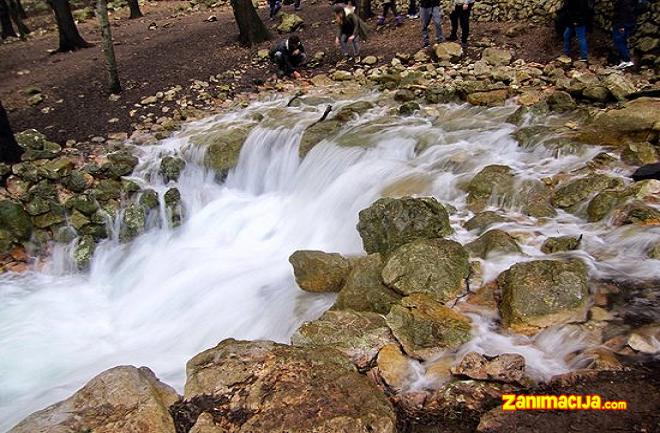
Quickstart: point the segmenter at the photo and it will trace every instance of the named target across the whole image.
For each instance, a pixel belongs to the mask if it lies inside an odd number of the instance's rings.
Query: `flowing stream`
[[[477,237],[460,226],[473,215],[465,208],[465,194],[458,188],[488,164],[506,164],[520,176],[538,178],[578,169],[603,149],[587,146],[563,152],[543,144],[524,149],[510,136],[516,127],[504,121],[516,107],[485,109],[454,105],[437,107],[436,116],[390,117],[389,107],[377,107],[345,127],[337,138],[320,143],[302,161],[298,156],[298,143],[305,127],[320,117],[325,104],[286,108],[284,98],[255,103],[243,110],[192,123],[175,136],[153,145],[134,148],[140,160],[133,179],[162,193],[168,188],[158,173],[160,158],[171,153],[184,157],[188,163],[177,183],[186,212],[183,224],[174,230],[155,220],[147,232],[126,245],[113,238],[98,246],[89,272],[76,272],[69,258],[70,247],[58,247],[45,269],[0,277],[0,432],[8,429],[26,415],[66,397],[99,372],[112,366],[128,364],[149,366],[165,382],[181,389],[185,379],[185,362],[195,354],[228,337],[285,341],[303,321],[314,319],[333,303],[333,295],[310,295],[297,289],[287,257],[297,249],[316,249],[348,255],[364,254],[356,226],[359,211],[383,195],[431,195],[457,209],[451,216],[455,240],[465,244]],[[574,253],[588,263],[592,277],[660,278],[658,261],[644,259],[647,246],[660,238],[660,228],[612,228],[605,223],[589,223],[564,211],[544,225],[509,208],[512,221],[498,226],[506,231],[529,235],[522,243],[523,255],[501,256],[481,263],[486,282],[514,263],[544,256],[539,249],[546,236],[584,234],[582,250]],[[534,338],[499,334],[490,317],[475,315],[474,340],[461,349],[491,353],[522,352],[532,372],[540,379],[571,369],[564,356],[588,343],[567,329],[554,329]],[[222,183],[201,165],[204,150],[190,144],[189,136],[246,122],[258,113],[263,119],[251,132],[243,148],[238,165]],[[422,367],[417,386],[430,386]],[[338,101],[335,109],[349,101]]]

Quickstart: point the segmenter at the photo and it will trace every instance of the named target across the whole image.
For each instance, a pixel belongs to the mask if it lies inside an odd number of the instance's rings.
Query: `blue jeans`
[[[613,28],[612,36],[613,43],[619,54],[622,61],[626,62],[630,62],[630,55],[628,47],[628,39],[634,30],[634,25],[620,25]]]
[[[421,14],[422,27],[422,31],[423,41],[424,45],[430,45],[430,40],[428,28],[432,19],[435,26],[435,36],[437,41],[440,42],[444,41],[443,31],[441,26],[442,14],[442,10],[440,6],[427,8],[423,7],[420,8]]]
[[[580,59],[585,60],[588,58],[588,47],[586,35],[586,26],[568,26],[565,30],[563,35],[564,41],[563,52],[568,56],[570,56],[571,47],[571,43],[573,36],[577,36],[580,52]]]

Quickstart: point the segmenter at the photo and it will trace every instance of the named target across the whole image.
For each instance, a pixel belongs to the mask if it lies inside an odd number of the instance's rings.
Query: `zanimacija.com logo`
[[[597,395],[529,395],[503,394],[502,399],[503,403],[501,408],[505,411],[530,410],[626,410],[628,406],[627,401],[604,401],[601,396]]]

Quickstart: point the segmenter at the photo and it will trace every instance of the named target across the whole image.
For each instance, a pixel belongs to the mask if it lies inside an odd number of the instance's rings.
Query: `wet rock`
[[[495,230],[490,230],[482,235],[476,240],[469,243],[464,247],[470,252],[471,255],[485,259],[497,254],[521,254],[522,252],[518,244],[512,236],[502,230],[494,229]]]
[[[132,240],[144,232],[146,221],[146,216],[144,208],[135,204],[130,204],[124,211],[122,218],[119,237],[122,242],[127,242]]]
[[[206,412],[212,414],[215,425],[213,433],[283,432],[300,433],[313,431],[326,432],[369,433],[394,433],[396,420],[393,408],[383,393],[364,376],[358,373],[351,361],[338,351],[327,347],[302,348],[283,345],[265,341],[246,342],[229,339],[197,355],[188,362],[185,397],[189,405],[193,406],[204,397],[213,399],[212,409],[197,407],[197,413]]]
[[[83,270],[88,268],[94,253],[96,246],[94,238],[90,235],[85,235],[80,238],[77,243],[72,253],[73,258],[74,262],[79,269]]]
[[[412,357],[424,360],[430,359],[448,349],[455,349],[471,339],[471,323],[469,319],[435,301],[425,294],[417,293],[402,299],[398,304],[394,304],[386,317],[387,323],[395,337],[400,343],[406,353]]]
[[[448,214],[444,207],[432,197],[415,198],[409,197],[401,198],[381,198],[364,210],[360,211],[357,229],[362,239],[364,248],[367,253],[379,253],[387,255],[400,246],[416,239],[429,239],[445,237],[453,232],[449,224]]]
[[[467,187],[468,196],[467,201],[468,208],[474,212],[479,212],[483,210],[492,196],[498,196],[510,194],[512,189],[514,176],[511,168],[503,165],[489,165],[480,171],[470,182]]]
[[[575,237],[573,236],[562,236],[560,237],[551,237],[547,239],[544,242],[541,248],[541,251],[546,254],[551,254],[559,252],[570,251],[575,250],[579,248],[582,236]]]
[[[368,111],[374,107],[374,104],[368,101],[356,101],[345,106],[338,110],[333,119],[337,120],[341,122],[348,122],[357,118],[364,114]]]
[[[139,203],[146,209],[159,209],[160,202],[158,194],[155,190],[151,189],[147,189],[142,192],[142,194],[139,199]]]
[[[94,189],[90,191],[91,196],[97,200],[103,202],[110,200],[117,199],[121,198],[121,182],[111,179],[101,179],[98,183]]]
[[[609,176],[601,174],[592,174],[569,182],[559,187],[554,193],[552,199],[553,204],[557,207],[566,209],[578,204],[584,200],[597,193],[606,189],[623,187],[623,181],[619,178],[613,178]]]
[[[627,143],[623,148],[621,155],[621,159],[625,162],[632,165],[641,165],[654,163],[658,161],[658,155],[654,146],[648,142],[639,142],[637,143]]]
[[[61,157],[56,159],[50,160],[43,164],[39,169],[39,173],[41,176],[51,180],[58,180],[69,175],[71,171],[74,167],[74,162],[70,159],[65,157]]]
[[[482,91],[475,92],[467,94],[467,102],[473,105],[493,107],[496,106],[504,105],[505,102],[508,96],[508,89],[494,89],[496,90]]]
[[[359,312],[348,310],[343,311],[331,310],[324,313],[319,319],[303,324],[294,334],[291,338],[291,343],[296,346],[327,346],[339,350],[347,356],[361,369],[368,367],[384,345],[391,344],[394,339],[382,315],[369,312]]]
[[[402,296],[384,285],[381,278],[381,274],[384,266],[383,262],[379,254],[373,254],[366,257],[357,259],[353,262],[353,266],[345,281],[344,285],[340,291],[332,308],[339,310],[343,310],[348,309],[358,311],[369,311],[384,314],[388,313],[392,304],[396,303]]]
[[[515,188],[516,192],[506,197],[506,201],[509,206],[520,209],[523,214],[536,218],[548,218],[556,216],[556,211],[551,202],[552,190],[542,182],[534,179],[526,179],[516,184]]]
[[[398,344],[387,344],[379,350],[377,360],[377,373],[384,383],[395,392],[400,392],[410,384],[410,380],[414,373],[410,361],[402,352]]]
[[[587,313],[588,297],[587,273],[585,265],[578,259],[563,261],[541,260],[515,264],[506,271],[499,275],[497,281],[502,293],[499,308],[504,326],[517,332],[533,332],[539,329],[554,325],[579,321],[584,321]]]
[[[110,175],[117,178],[124,176],[130,175],[139,162],[138,158],[134,156],[129,152],[125,150],[114,152],[107,155],[109,162],[106,168]]]
[[[342,288],[343,284],[351,269],[350,262],[339,254],[335,253],[327,253],[320,251],[303,250],[294,252],[289,258],[289,261],[293,267],[295,278],[298,285],[301,289],[311,292],[337,292]]]
[[[304,20],[299,16],[294,14],[282,13],[281,16],[281,22],[277,28],[278,32],[283,33],[290,33],[296,30],[304,24]]]
[[[165,204],[165,209],[167,213],[168,219],[172,227],[176,227],[180,225],[183,218],[184,212],[183,206],[181,202],[181,196],[180,191],[176,188],[169,188],[165,193],[163,197]]]
[[[159,381],[151,370],[145,367],[137,368],[130,366],[122,366],[107,370],[96,376],[71,397],[29,416],[10,431],[10,433],[36,433],[109,432],[175,433],[174,425],[168,411],[169,406],[178,399],[177,393],[170,387]]]
[[[86,215],[91,215],[96,212],[99,208],[98,202],[94,199],[87,195],[82,194],[80,195],[75,195],[68,199],[64,206],[68,209],[73,209],[77,210]]]
[[[598,113],[589,125],[579,131],[577,138],[584,142],[594,144],[618,146],[623,143],[631,141],[635,142],[646,141],[649,132],[660,130],[660,125],[657,114],[660,110],[660,98],[641,97],[625,103],[623,107]]]
[[[19,203],[9,200],[0,200],[0,228],[10,234],[12,238],[17,241],[28,241],[32,233],[32,226],[30,217],[25,210]]]
[[[459,61],[463,54],[462,48],[460,44],[452,42],[446,42],[437,44],[433,48],[433,52],[436,59],[440,62],[446,61],[451,62],[455,62]]]
[[[413,114],[421,108],[419,104],[413,101],[409,101],[401,105],[398,110],[399,114],[403,116],[409,116]]]
[[[173,181],[177,181],[181,173],[186,166],[186,162],[181,158],[173,156],[165,156],[161,161],[160,168],[160,172],[163,177],[165,182]]]
[[[468,252],[458,242],[442,239],[419,239],[402,246],[395,250],[388,259],[382,272],[382,277],[385,284],[404,296],[416,293],[423,293],[442,303],[455,299],[466,287],[466,280],[469,274]]]
[[[509,354],[509,353],[493,356],[488,356],[480,354],[476,352],[468,352],[462,359],[459,364],[451,369],[452,374],[473,379],[492,381],[507,383],[522,383],[525,376],[525,358],[518,354]]]
[[[656,225],[660,224],[660,211],[640,201],[636,200],[635,201],[628,203],[615,211],[613,218],[613,224],[618,226],[619,225],[633,224],[642,225]]]
[[[463,225],[464,228],[470,231],[476,230],[480,233],[487,229],[491,225],[500,223],[508,221],[506,218],[492,211],[485,211],[479,213],[474,216]]]
[[[307,128],[303,134],[299,147],[299,155],[303,157],[315,146],[320,142],[325,139],[331,138],[333,136],[339,131],[342,125],[342,124],[339,120],[327,120],[315,124]]]
[[[547,101],[549,108],[554,111],[561,112],[570,111],[576,109],[576,104],[571,95],[567,92],[559,90],[555,90],[548,96]]]
[[[509,50],[492,47],[490,47],[483,50],[481,58],[482,60],[487,62],[489,65],[496,66],[508,65],[512,59],[512,55]]]
[[[606,216],[620,203],[626,198],[623,192],[619,191],[606,190],[599,193],[590,200],[587,209],[587,218],[589,222],[594,222],[602,220]]]
[[[394,100],[400,102],[405,102],[412,101],[416,99],[416,97],[413,91],[406,89],[400,89],[395,92],[394,96]]]
[[[251,125],[240,125],[220,128],[198,134],[191,136],[190,140],[193,144],[207,148],[203,162],[205,167],[214,170],[219,177],[224,178],[230,169],[234,168],[238,161],[241,149],[251,129]]]

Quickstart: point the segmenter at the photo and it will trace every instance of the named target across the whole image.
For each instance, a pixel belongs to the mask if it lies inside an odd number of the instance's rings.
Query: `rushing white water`
[[[514,108],[479,109],[455,106],[438,107],[437,117],[388,118],[388,108],[377,108],[345,128],[335,142],[357,141],[365,147],[338,147],[330,139],[315,147],[302,162],[298,157],[297,146],[304,127],[318,118],[325,107],[284,108],[284,100],[257,103],[241,111],[194,123],[179,134],[156,145],[135,148],[141,162],[134,179],[163,193],[167,188],[158,174],[159,159],[168,154],[179,154],[189,162],[177,184],[187,213],[183,225],[176,229],[155,227],[127,245],[111,239],[98,247],[89,272],[77,273],[66,258],[67,249],[59,249],[48,268],[19,275],[0,275],[0,432],[9,428],[27,414],[66,397],[101,370],[120,364],[147,365],[165,382],[182,388],[185,362],[195,354],[225,338],[266,339],[285,342],[300,323],[317,317],[332,303],[332,296],[306,294],[296,287],[287,257],[297,249],[315,249],[362,255],[361,241],[355,229],[358,212],[385,193],[432,195],[458,209],[451,217],[456,232],[452,238],[464,243],[476,238],[459,225],[470,217],[459,186],[488,164],[507,164],[521,176],[539,178],[578,168],[600,151],[594,147],[582,147],[578,152],[560,155],[543,145],[524,150],[510,137],[515,127],[503,121]],[[660,277],[658,261],[642,260],[646,245],[660,238],[660,230],[651,228],[634,232],[624,228],[613,230],[604,223],[591,224],[564,212],[545,224],[510,210],[515,222],[500,224],[507,231],[533,234],[523,245],[524,255],[500,257],[483,262],[484,278],[488,281],[514,263],[540,256],[539,246],[546,236],[584,233],[583,250],[578,253],[589,265],[593,276]],[[462,349],[490,353],[517,352],[525,355],[531,372],[540,378],[570,369],[563,356],[583,346],[580,339],[559,328],[534,339],[499,334],[487,317],[475,316],[475,339]],[[189,143],[189,137],[201,131],[219,130],[248,120],[257,112],[265,116],[246,141],[237,166],[222,183],[200,165],[202,151]]]

